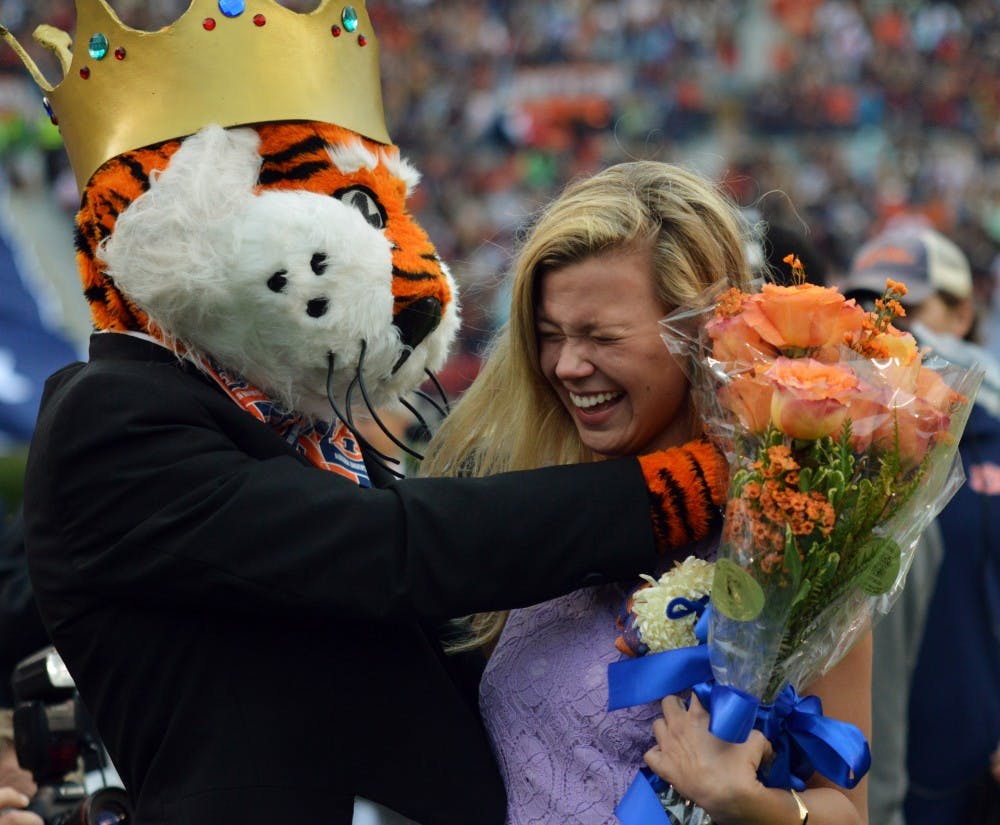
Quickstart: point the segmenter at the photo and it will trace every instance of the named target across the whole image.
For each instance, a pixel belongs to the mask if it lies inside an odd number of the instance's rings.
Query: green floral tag
[[[765,595],[760,585],[745,571],[729,559],[720,559],[716,563],[711,595],[713,607],[726,616],[737,621],[750,621],[757,617],[764,607]]]
[[[858,582],[863,591],[871,595],[880,595],[888,591],[894,583],[898,575],[901,561],[900,548],[896,542],[887,538],[874,539],[863,546],[859,552],[859,558],[865,559],[864,567]]]

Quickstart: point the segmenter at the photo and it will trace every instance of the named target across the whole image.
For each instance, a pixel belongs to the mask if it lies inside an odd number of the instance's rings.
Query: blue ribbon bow
[[[773,746],[774,758],[760,773],[761,782],[769,787],[804,789],[806,781],[816,770],[843,788],[853,789],[870,768],[871,758],[868,742],[862,732],[853,724],[823,716],[822,703],[817,696],[800,697],[791,685],[786,685],[773,704],[764,706],[754,697],[730,687],[703,683],[693,686],[693,691],[711,715],[709,729],[720,738],[735,743],[744,742],[752,729],[760,730]]]
[[[786,686],[773,704],[759,707],[756,726],[771,742],[775,757],[760,780],[769,787],[793,787],[797,790],[804,788],[804,781],[815,770],[842,787],[850,789],[857,785],[870,768],[871,756],[868,743],[862,732],[852,724],[823,716],[821,700],[815,696],[800,697],[791,686]]]
[[[735,744],[745,741],[753,729],[759,729],[771,743],[775,758],[758,773],[764,786],[804,790],[806,780],[816,771],[845,788],[854,788],[871,767],[870,748],[862,732],[855,725],[823,716],[821,702],[817,696],[800,697],[790,685],[785,687],[772,705],[762,705],[758,699],[738,689],[713,683],[706,639],[711,606],[676,598],[668,606],[666,615],[677,618],[697,612],[700,617],[694,632],[700,644],[609,664],[609,710],[650,702],[691,689],[710,714],[709,730],[718,737]],[[645,767],[638,775],[615,811],[623,825],[669,823],[656,794],[664,783]]]

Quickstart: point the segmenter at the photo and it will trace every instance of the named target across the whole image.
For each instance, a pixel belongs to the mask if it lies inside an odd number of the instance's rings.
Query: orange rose
[[[771,420],[771,404],[774,386],[768,381],[756,375],[743,374],[735,376],[729,383],[721,388],[719,392],[720,404],[735,414],[744,428],[755,435],[765,432]]]
[[[777,428],[793,438],[813,440],[836,433],[842,426],[848,412],[847,402],[858,387],[858,379],[850,368],[841,364],[828,365],[811,358],[778,358],[764,376],[774,387],[771,406],[771,418]]]
[[[848,403],[848,416],[851,422],[851,448],[858,453],[866,452],[871,446],[876,437],[876,433],[881,432],[885,425],[892,422],[893,416],[890,404],[892,393],[889,389],[877,387],[860,380],[857,392],[853,394]]]
[[[948,415],[936,409],[926,400],[907,393],[899,393],[893,400],[888,420],[877,428],[873,436],[873,443],[883,450],[892,450],[898,442],[901,463],[904,468],[913,467],[921,461],[929,448],[948,430],[950,419]]]
[[[896,357],[885,352],[885,346],[868,358],[852,359],[849,363],[861,380],[884,392],[886,399],[890,399],[897,393],[915,393],[922,358],[920,352],[916,347],[914,339],[910,335],[890,334],[878,336],[891,343],[887,344],[900,357]],[[891,402],[886,400],[886,405],[891,407]]]
[[[949,414],[954,411],[963,398],[960,394],[954,391],[937,372],[925,367],[921,367],[917,374],[914,394],[928,403],[936,410],[942,413]]]
[[[806,284],[785,287],[767,283],[760,293],[750,296],[744,307],[742,315],[749,326],[766,341],[779,349],[811,350],[841,344],[846,333],[859,331],[867,314],[852,300],[848,301],[835,289]]]
[[[765,342],[757,332],[749,326],[742,314],[729,317],[716,316],[706,324],[706,331],[713,340],[712,358],[724,363],[752,363],[764,357],[769,360],[778,354],[777,349]]]
[[[910,333],[902,331],[890,326],[886,331],[873,336],[871,340],[871,346],[876,347],[878,352],[889,358],[897,360],[901,365],[906,366],[912,365],[919,357],[920,353],[915,339]]]

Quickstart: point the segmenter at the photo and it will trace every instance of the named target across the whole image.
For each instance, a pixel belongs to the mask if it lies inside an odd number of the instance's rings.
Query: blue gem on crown
[[[244,13],[246,6],[245,0],[219,0],[218,6],[221,13],[227,17],[237,17]]]

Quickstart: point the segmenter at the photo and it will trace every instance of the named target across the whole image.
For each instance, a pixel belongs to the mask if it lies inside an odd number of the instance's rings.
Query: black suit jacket
[[[502,823],[504,791],[476,712],[429,627],[450,616],[533,603],[587,584],[634,575],[656,564],[646,491],[637,462],[630,459],[477,479],[418,479],[367,490],[310,465],[275,433],[242,410],[196,371],[151,341],[107,332],[92,338],[90,363],[71,365],[49,379],[29,457],[25,496],[27,547],[32,578],[42,615],[133,798],[141,825],[225,825],[229,823],[349,823],[353,796],[366,796],[427,825]]]

